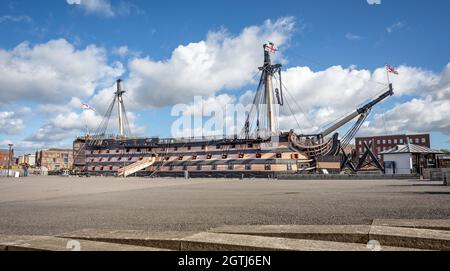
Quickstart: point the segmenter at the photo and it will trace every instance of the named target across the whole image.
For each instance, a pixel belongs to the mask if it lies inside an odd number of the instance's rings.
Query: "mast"
[[[123,138],[124,137],[124,133],[123,114],[123,97],[122,97],[125,92],[125,91],[122,90],[121,85],[122,80],[118,78],[117,83],[117,90],[115,94],[116,94],[118,105],[118,123],[119,133],[119,137]]]
[[[273,79],[275,72],[279,72],[282,66],[281,64],[272,65],[270,54],[275,53],[277,49],[274,47],[273,42],[269,44],[264,44],[264,66],[259,69],[263,71],[264,89],[264,95],[265,99],[264,101],[266,105],[267,121],[267,129],[269,134],[272,135],[277,133],[277,120],[274,114],[274,110],[273,106],[274,102]]]
[[[265,101],[267,107],[267,111],[268,131],[271,136],[275,132],[274,122],[273,124],[274,119],[273,112],[273,87],[272,80],[273,72],[272,68],[270,55],[269,51],[265,49],[264,52],[264,65],[265,69],[263,71],[265,74],[265,96],[266,100]],[[265,47],[267,45],[264,45],[264,49]]]

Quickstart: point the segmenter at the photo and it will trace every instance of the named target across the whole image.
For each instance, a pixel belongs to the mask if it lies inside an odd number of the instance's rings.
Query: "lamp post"
[[[8,172],[7,174],[9,178],[11,174],[12,176],[12,164],[11,166],[12,159],[13,153],[12,155],[12,150],[13,144],[8,144],[9,148],[8,164]]]

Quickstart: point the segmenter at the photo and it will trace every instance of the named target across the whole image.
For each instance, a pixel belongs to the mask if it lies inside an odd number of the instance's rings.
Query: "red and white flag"
[[[397,70],[395,70],[392,66],[388,65],[386,65],[386,68],[388,72],[398,75],[399,74]]]
[[[266,44],[265,49],[265,50],[271,53],[274,53],[278,51],[278,48],[273,44],[275,43],[269,42],[269,44]]]
[[[83,110],[91,110],[95,112],[97,111],[92,107],[89,105],[85,103],[83,103],[81,107]]]

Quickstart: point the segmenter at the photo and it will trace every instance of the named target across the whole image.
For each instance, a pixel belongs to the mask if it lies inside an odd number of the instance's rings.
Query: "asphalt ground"
[[[373,219],[450,219],[450,187],[445,187],[439,182],[411,180],[309,180],[293,181],[258,179],[250,180],[216,179],[157,179],[135,178],[122,179],[114,178],[84,178],[48,177],[10,178],[0,178],[0,234],[52,235],[84,229],[140,230],[159,231],[203,231],[215,227],[227,225],[286,225],[290,224],[305,225],[344,225],[371,224]]]

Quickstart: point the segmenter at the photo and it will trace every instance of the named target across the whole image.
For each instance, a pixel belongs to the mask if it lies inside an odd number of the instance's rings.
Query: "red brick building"
[[[405,145],[409,142],[409,143],[430,148],[431,148],[430,138],[430,134],[420,134],[408,135],[404,134],[402,135],[391,135],[381,136],[359,137],[355,138],[356,152],[356,157],[359,158],[364,154],[365,150],[364,141],[368,145],[372,144],[372,151],[377,157],[381,159],[380,153],[387,150],[391,149],[399,145]]]
[[[2,167],[7,168],[9,164],[9,160],[11,159],[11,165],[14,165],[15,163],[14,158],[13,160],[14,154],[14,150],[12,150],[12,155],[10,153],[9,149],[0,149],[0,167]],[[9,156],[11,155],[11,157]]]

